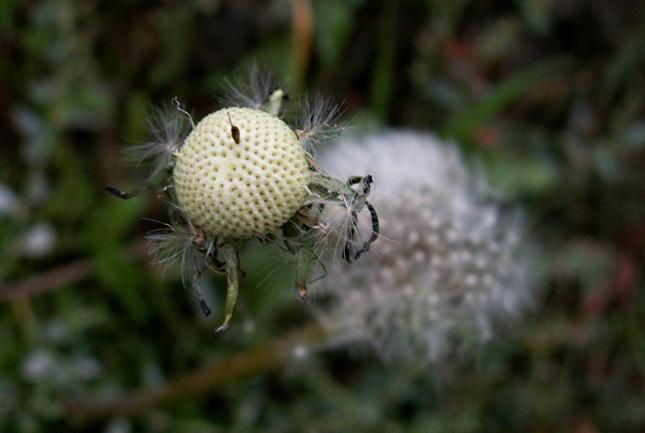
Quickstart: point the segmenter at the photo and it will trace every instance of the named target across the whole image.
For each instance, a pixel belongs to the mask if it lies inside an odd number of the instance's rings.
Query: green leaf
[[[486,159],[487,174],[492,183],[507,192],[513,195],[537,195],[549,191],[556,185],[559,174],[556,168],[550,161],[505,154],[501,152],[497,152],[493,157]]]
[[[117,246],[113,248],[104,248],[94,255],[93,260],[97,277],[102,286],[106,288],[115,295],[117,299],[130,316],[139,323],[143,323],[148,313],[149,308],[148,303],[143,294],[142,287],[146,280],[143,271],[142,264],[124,258]]]
[[[362,5],[365,0],[319,0],[313,2],[314,24],[315,42],[319,57],[324,68],[331,68],[335,66],[344,49],[353,27],[353,16],[356,9]]]
[[[645,61],[645,25],[642,25],[638,32],[624,43],[619,51],[610,63],[604,76],[602,88],[603,94],[606,98],[612,97],[618,90],[623,85],[633,80],[640,83],[642,79],[642,71]]]
[[[447,124],[444,130],[444,135],[462,141],[467,141],[475,130],[492,119],[528,91],[563,73],[571,64],[569,60],[561,57],[546,60],[527,67],[498,84],[482,99],[474,103],[472,107],[455,115]]]
[[[144,206],[144,202],[142,198],[137,198],[130,200],[122,200],[111,197],[106,197],[99,207],[93,210],[88,219],[88,223],[85,229],[85,235],[88,245],[96,251],[100,251],[106,246],[110,246],[118,244],[123,235],[129,231],[136,221],[141,218]]]
[[[371,88],[371,99],[372,109],[374,113],[379,119],[383,121],[387,120],[390,104],[395,61],[396,59],[396,48],[395,39],[391,36],[397,32],[397,3],[384,0],[383,2],[383,9],[381,13],[378,39],[377,56],[373,70]]]

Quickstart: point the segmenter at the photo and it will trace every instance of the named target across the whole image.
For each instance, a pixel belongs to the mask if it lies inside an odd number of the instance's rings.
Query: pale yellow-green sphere
[[[305,152],[294,132],[280,119],[262,111],[248,108],[226,108],[208,115],[195,126],[177,155],[173,176],[176,194],[179,205],[191,222],[211,235],[231,239],[246,239],[274,232],[295,214],[308,198],[307,186],[310,174]]]

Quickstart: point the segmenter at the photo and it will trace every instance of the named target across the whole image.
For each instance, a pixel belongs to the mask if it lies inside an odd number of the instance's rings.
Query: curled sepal
[[[296,286],[301,299],[306,300],[308,299],[307,294],[307,280],[309,273],[310,265],[317,257],[315,253],[313,243],[305,241],[297,251],[296,256]]]
[[[374,178],[369,174],[365,176],[351,176],[345,183],[322,172],[318,171],[312,175],[308,187],[312,192],[311,205],[316,204],[332,210],[323,220],[328,220],[316,226],[323,227],[330,225],[338,228],[331,228],[336,233],[338,240],[343,242],[342,258],[345,263],[351,263],[359,258],[364,253],[368,251],[379,235],[379,219],[375,208],[367,200]],[[361,243],[358,231],[358,222],[361,211],[367,207],[370,214],[371,224],[371,234],[368,240]],[[325,242],[328,236],[324,233],[319,244]],[[332,220],[338,220],[334,224]],[[333,216],[335,212],[337,219]]]
[[[215,335],[219,334],[227,329],[234,312],[237,300],[239,289],[239,283],[241,272],[239,254],[239,245],[233,242],[226,242],[220,245],[220,250],[224,258],[227,278],[227,291],[225,307],[225,316],[222,324],[214,331]]]

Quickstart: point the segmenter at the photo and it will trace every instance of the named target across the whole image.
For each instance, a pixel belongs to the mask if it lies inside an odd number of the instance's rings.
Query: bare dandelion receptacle
[[[179,205],[192,221],[212,235],[235,239],[248,239],[277,231],[306,201],[310,173],[304,151],[292,130],[281,120],[262,111],[249,108],[228,108],[210,114],[196,125],[177,154],[174,172],[174,184]],[[239,131],[238,144],[233,138],[231,123]]]

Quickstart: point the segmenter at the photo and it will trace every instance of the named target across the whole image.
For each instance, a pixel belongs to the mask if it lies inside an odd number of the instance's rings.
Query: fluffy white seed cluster
[[[480,177],[471,173],[454,148],[424,134],[395,132],[368,137],[364,140],[342,142],[320,163],[331,171],[345,175],[356,173],[371,173],[375,180],[372,202],[378,207],[381,220],[381,236],[372,247],[375,253],[367,255],[350,267],[344,267],[333,272],[323,281],[321,291],[332,299],[328,309],[318,309],[319,316],[332,333],[346,339],[367,341],[387,360],[435,361],[456,355],[493,337],[497,325],[515,317],[531,302],[531,280],[522,223],[518,215],[504,210]]]
[[[177,155],[174,176],[175,189],[179,205],[192,222],[210,234],[230,239],[245,239],[273,232],[288,220],[305,202],[308,196],[307,187],[310,174],[304,150],[294,132],[280,119],[257,109],[245,108],[227,108],[208,115],[195,126]]]

